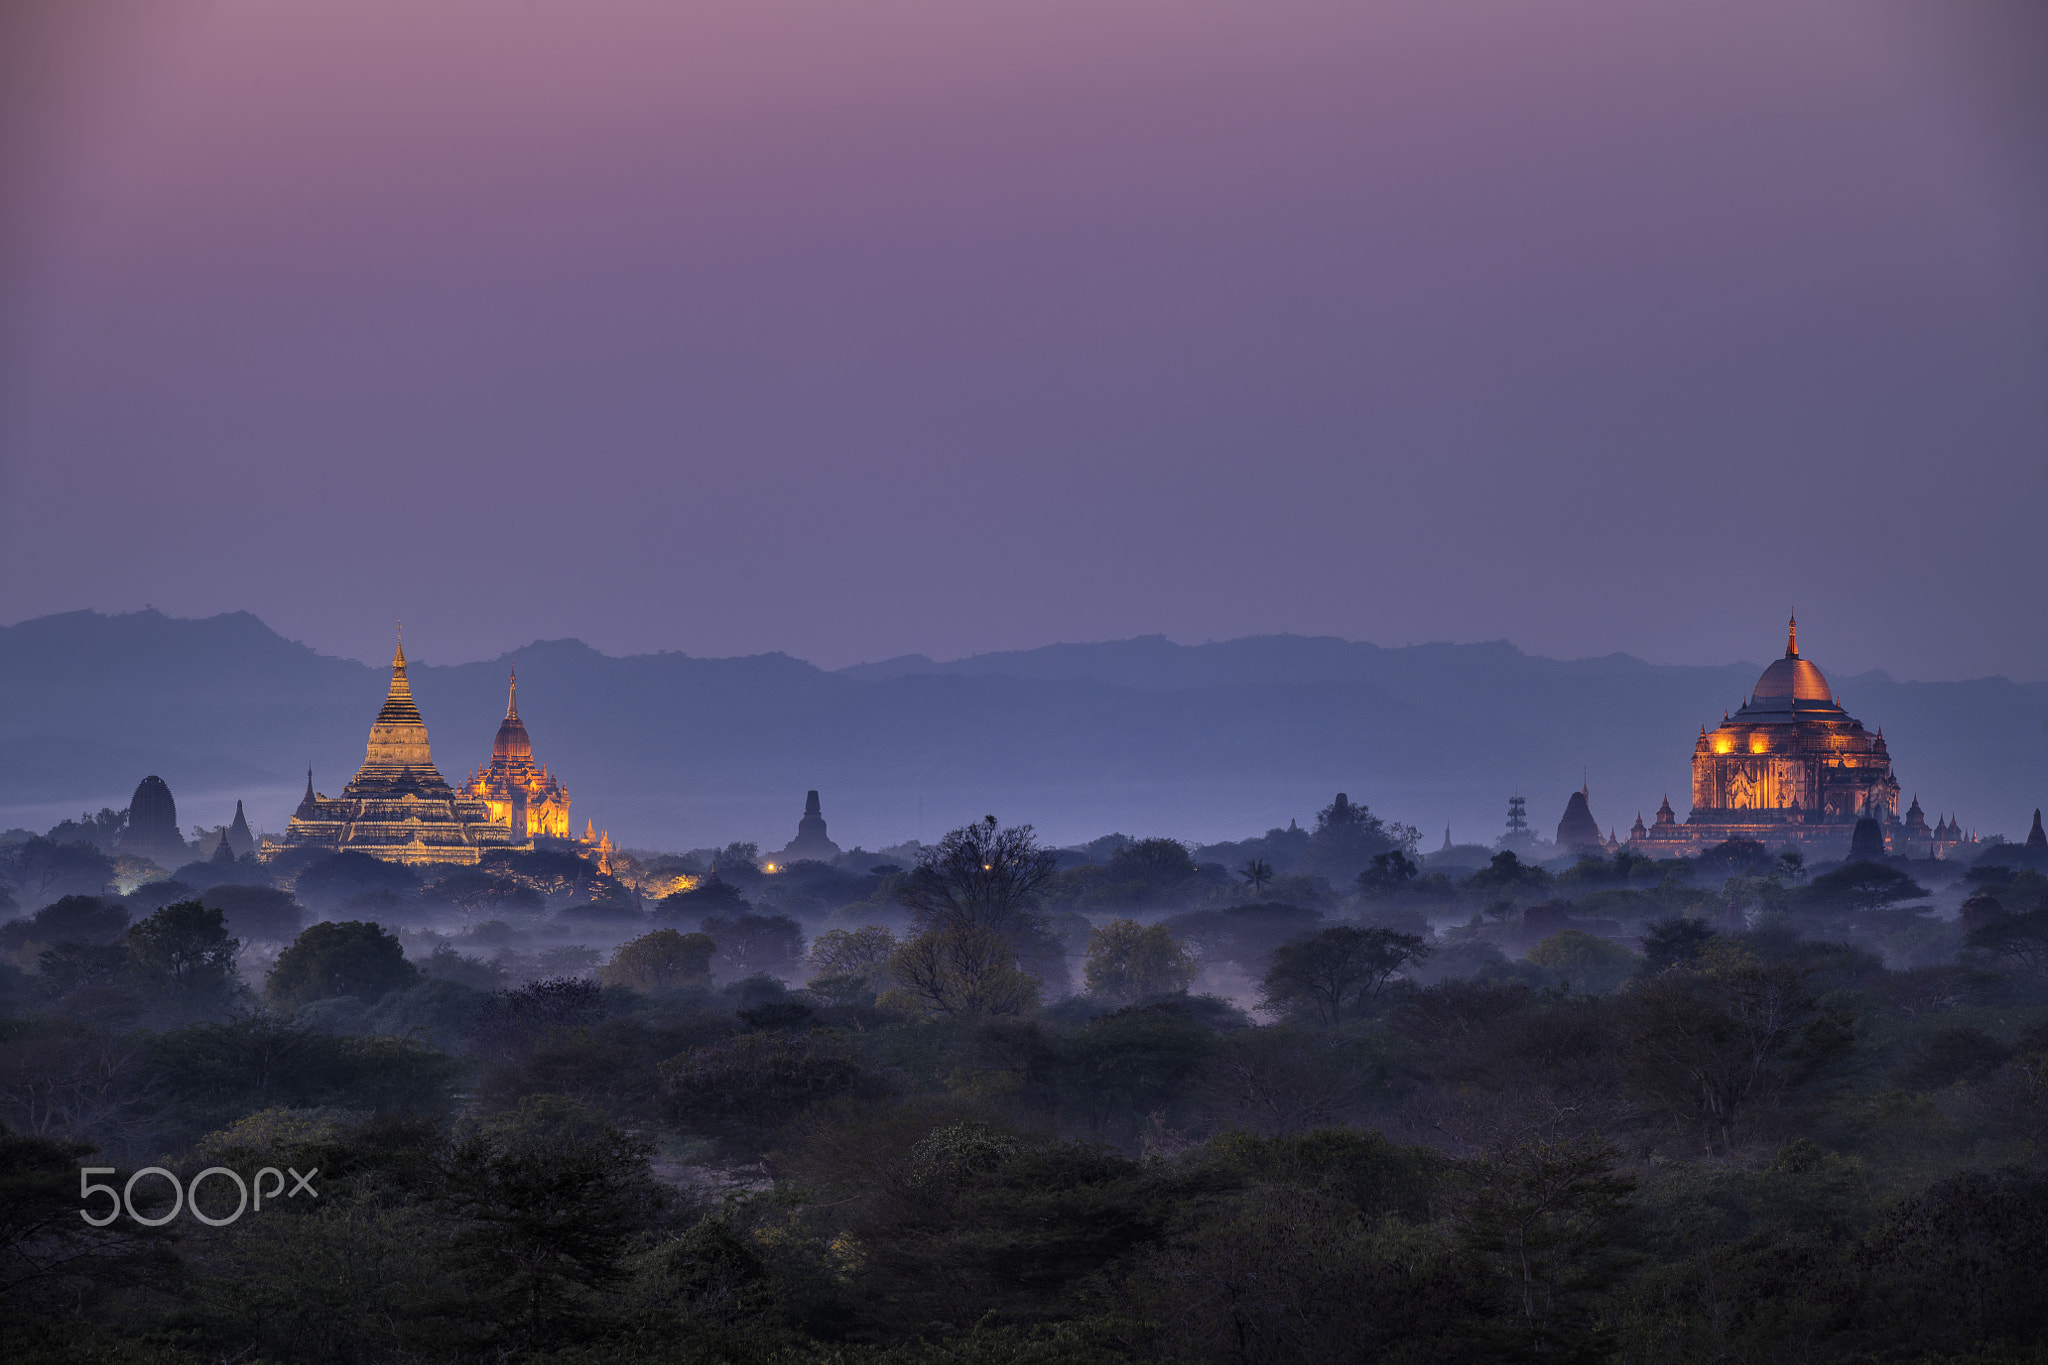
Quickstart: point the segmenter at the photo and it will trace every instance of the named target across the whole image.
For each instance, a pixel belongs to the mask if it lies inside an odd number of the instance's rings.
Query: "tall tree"
[[[919,931],[979,927],[1003,932],[1034,917],[1039,898],[1055,873],[1056,859],[1052,852],[1038,847],[1031,824],[1001,828],[992,814],[980,822],[950,831],[935,845],[920,851],[917,865],[895,889],[900,903],[910,910]]]
[[[1333,1027],[1371,1000],[1402,967],[1427,955],[1429,947],[1421,937],[1377,926],[1365,927],[1339,925],[1278,948],[1263,983],[1262,1008],[1278,1012],[1307,1014]]]
[[[287,1012],[314,1001],[349,995],[370,1003],[415,983],[420,973],[406,958],[400,942],[375,922],[319,922],[306,929],[280,956],[265,980],[265,997],[272,1008]]]

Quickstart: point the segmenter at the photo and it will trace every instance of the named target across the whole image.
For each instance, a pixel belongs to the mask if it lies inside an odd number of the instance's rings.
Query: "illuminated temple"
[[[1821,670],[1797,652],[1796,619],[1790,624],[1786,654],[1766,668],[1746,704],[1709,733],[1703,726],[1692,757],[1692,812],[1681,824],[1666,799],[1650,828],[1637,819],[1628,846],[1661,857],[1695,852],[1732,838],[1755,839],[1773,850],[1790,846],[1820,857],[1840,857],[1848,847],[1857,820],[1866,816],[1879,820],[1896,852],[1916,834],[1899,821],[1899,793],[1882,730],[1872,733],[1840,706]],[[1915,803],[1920,839],[1929,833]]]
[[[517,712],[516,673],[511,676],[507,712],[494,740],[490,767],[471,774],[460,789],[463,795],[486,803],[494,821],[508,825],[515,842],[523,843],[536,837],[569,838],[569,797],[555,776],[533,761],[531,738]]]
[[[385,702],[371,727],[364,764],[338,798],[315,795],[309,774],[306,794],[291,820],[281,845],[361,852],[388,861],[409,864],[476,864],[488,850],[526,844],[524,839],[514,840],[509,822],[496,818],[485,799],[452,789],[433,764],[427,730],[412,697],[401,643],[392,661],[392,677]]]

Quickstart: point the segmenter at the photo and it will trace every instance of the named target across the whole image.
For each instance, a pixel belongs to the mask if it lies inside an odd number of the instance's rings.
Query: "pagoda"
[[[526,844],[536,837],[570,838],[568,816],[570,798],[554,775],[534,762],[530,736],[517,711],[516,671],[510,677],[507,712],[494,740],[491,764],[480,772],[473,772],[460,789],[462,796],[481,801],[490,809],[492,819],[508,826],[513,844]]]
[[[830,862],[841,856],[841,848],[827,836],[827,826],[821,810],[820,795],[816,789],[807,793],[805,809],[799,821],[797,836],[778,855],[780,861],[786,863],[805,860]]]
[[[485,801],[451,788],[433,764],[427,730],[411,695],[401,641],[392,661],[392,677],[385,701],[371,728],[363,765],[338,798],[315,794],[309,772],[306,794],[291,820],[280,846],[361,852],[388,861],[412,865],[435,864],[475,865],[486,851],[514,845],[509,825],[495,819]]]
[[[1654,827],[1631,835],[1630,848],[1662,857],[1696,852],[1732,838],[1754,839],[1773,849],[1790,846],[1821,857],[1840,857],[1861,818],[1870,818],[1902,840],[1906,829],[1899,821],[1899,790],[1882,731],[1872,732],[1841,708],[1820,668],[1799,655],[1795,619],[1789,623],[1786,654],[1766,668],[1745,704],[1710,732],[1702,726],[1692,758],[1692,812],[1680,825],[1665,802]]]

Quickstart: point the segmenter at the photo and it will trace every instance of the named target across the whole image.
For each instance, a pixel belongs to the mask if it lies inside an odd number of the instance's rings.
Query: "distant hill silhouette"
[[[409,642],[412,681],[443,771],[452,780],[488,757],[512,666],[537,753],[570,787],[578,828],[586,814],[633,846],[685,847],[744,837],[777,847],[792,835],[806,789],[821,788],[835,841],[876,847],[992,811],[1065,840],[1106,832],[1235,838],[1312,814],[1340,788],[1388,817],[1420,825],[1431,848],[1448,821],[1460,842],[1492,839],[1512,790],[1528,795],[1534,824],[1554,823],[1585,773],[1599,823],[1620,831],[1667,792],[1684,814],[1692,738],[1740,701],[1762,666],[1655,666],[1624,655],[1565,662],[1528,656],[1505,642],[1388,648],[1327,638],[1272,636],[1185,647],[1158,637],[983,655],[942,664],[917,655],[830,672],[780,654],[706,660],[675,653],[612,658],[573,640],[539,641],[491,662],[435,667],[429,640]],[[149,611],[116,616],[73,612],[0,628],[0,808],[124,799],[142,775],[160,772],[178,795],[186,824],[225,819],[195,796],[269,792],[249,813],[268,829],[281,829],[309,762],[323,791],[336,791],[354,771],[387,674],[284,639],[248,613],[182,621]],[[1832,679],[1851,713],[1886,730],[1902,785],[1932,813],[1956,811],[1965,825],[2019,837],[2042,792],[2047,683],[1899,683],[1874,673]]]

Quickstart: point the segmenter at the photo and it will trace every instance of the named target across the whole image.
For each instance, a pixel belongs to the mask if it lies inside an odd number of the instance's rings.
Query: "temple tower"
[[[128,822],[117,847],[119,854],[150,859],[165,869],[174,868],[184,862],[190,850],[179,832],[175,801],[168,786],[160,776],[150,774],[139,783],[131,800]]]

